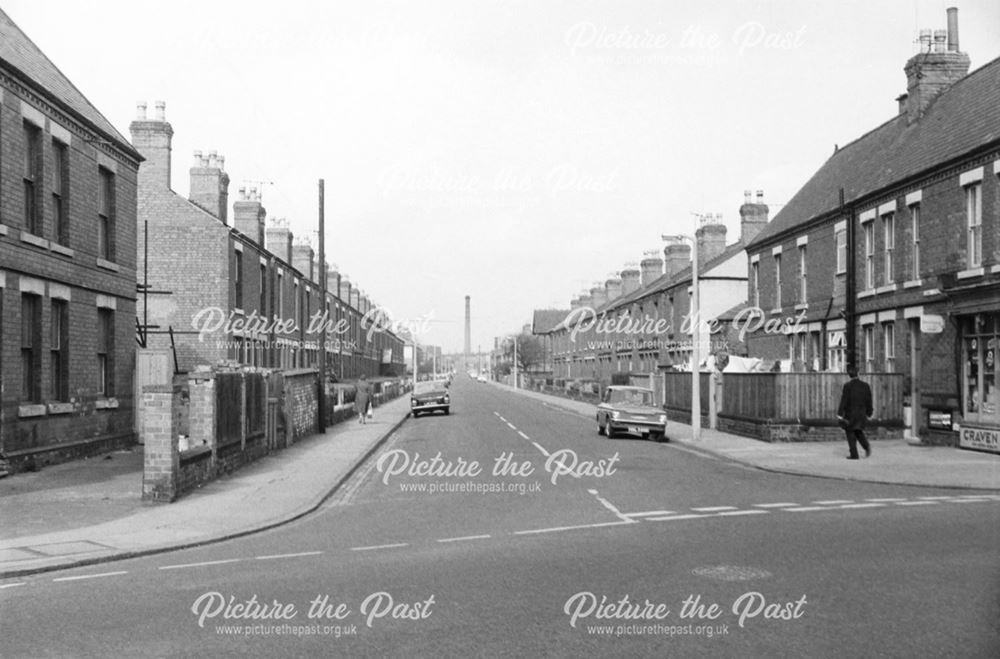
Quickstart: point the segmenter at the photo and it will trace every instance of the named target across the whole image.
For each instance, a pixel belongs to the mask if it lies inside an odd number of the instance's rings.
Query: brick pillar
[[[178,438],[175,432],[172,405],[174,388],[170,385],[150,385],[144,387],[142,396],[143,416],[142,430],[145,438],[144,449],[144,464],[142,500],[170,502],[176,499],[179,468],[179,457]]]
[[[217,457],[215,407],[216,402],[214,373],[207,371],[196,371],[188,376],[190,402],[189,423],[190,441],[192,446],[208,445],[212,450],[212,460],[215,461]]]

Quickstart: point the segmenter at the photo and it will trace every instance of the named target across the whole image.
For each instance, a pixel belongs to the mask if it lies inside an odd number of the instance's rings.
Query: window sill
[[[869,297],[873,297],[876,293],[876,289],[868,289],[857,294],[857,299],[861,299]]]
[[[794,305],[794,309],[795,311],[799,311],[808,310],[808,303],[802,303]]]
[[[108,270],[114,272],[120,272],[120,268],[117,264],[107,260],[97,257],[97,267]]]
[[[7,236],[8,234],[8,229],[6,225],[2,224],[0,224],[0,236]]]
[[[875,289],[875,294],[878,295],[886,293],[898,291],[899,285],[895,283],[891,283]]]
[[[772,315],[779,315],[783,312],[782,311],[781,307],[771,309],[768,313]]]
[[[925,296],[933,296],[938,295],[941,293],[940,289],[936,288],[932,288],[934,289],[930,289],[924,290],[922,294]]]
[[[48,403],[48,413],[51,415],[68,414],[74,412],[75,407],[73,403]]]
[[[958,279],[966,279],[981,276],[985,274],[985,268],[980,267],[970,269],[958,272],[956,275]]]
[[[45,249],[48,249],[50,245],[50,241],[26,231],[22,229],[20,236],[21,241],[30,245]]]
[[[24,404],[18,406],[18,417],[21,418],[36,417],[45,416],[47,412],[46,404]]]
[[[920,287],[922,284],[922,279],[917,279],[915,280],[910,280],[903,283],[903,289]]]
[[[71,258],[75,256],[75,251],[72,249],[55,242],[51,242],[50,247],[51,251],[61,255],[66,256]]]
[[[100,398],[95,401],[95,409],[118,409],[119,405],[119,402],[117,398],[112,397],[110,398]]]

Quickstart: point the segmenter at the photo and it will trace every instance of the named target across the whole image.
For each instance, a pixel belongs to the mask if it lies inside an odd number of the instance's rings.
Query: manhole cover
[[[773,575],[768,571],[758,568],[743,566],[731,566],[723,565],[721,566],[711,566],[695,568],[692,573],[698,576],[724,581],[745,581],[768,578]]]

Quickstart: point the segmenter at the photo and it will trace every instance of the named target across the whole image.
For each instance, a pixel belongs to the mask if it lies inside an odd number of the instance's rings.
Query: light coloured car
[[[596,416],[599,434],[613,438],[619,433],[648,438],[654,441],[667,441],[666,434],[667,417],[663,409],[655,404],[655,394],[651,389],[631,386],[616,385],[606,388],[597,409]]]
[[[411,394],[411,414],[415,418],[422,414],[442,410],[446,415],[450,414],[450,397],[447,380],[432,380],[417,383]]]

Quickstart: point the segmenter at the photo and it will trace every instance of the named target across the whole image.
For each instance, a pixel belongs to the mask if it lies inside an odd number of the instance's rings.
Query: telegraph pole
[[[325,314],[328,306],[327,295],[327,283],[325,253],[324,182],[321,177],[318,184],[319,262],[320,294],[322,310]],[[324,318],[321,325],[319,342],[320,364],[318,394],[318,428],[320,433],[325,432],[326,394],[327,365],[326,344],[326,323],[329,318]]]
[[[855,243],[856,239],[854,210],[852,205],[849,209],[845,203],[845,194],[844,189],[840,187],[839,194],[840,208],[842,216],[846,218],[847,265],[845,312],[845,329],[847,353],[846,358],[846,365],[857,367],[856,356],[856,338],[855,327],[856,305],[856,264]]]

